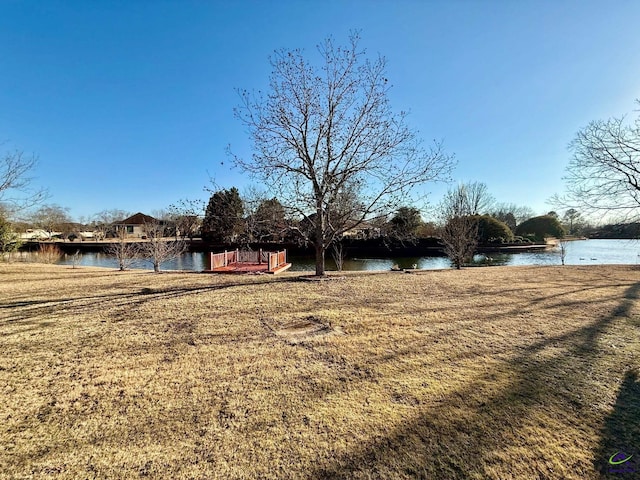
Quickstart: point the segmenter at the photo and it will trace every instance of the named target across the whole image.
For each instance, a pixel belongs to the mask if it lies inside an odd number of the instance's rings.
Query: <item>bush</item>
[[[41,244],[39,250],[37,258],[40,263],[53,264],[57,263],[62,257],[63,253],[57,245],[51,244]]]
[[[478,222],[478,239],[479,243],[501,243],[510,242],[513,238],[513,233],[509,227],[504,223],[489,215],[473,216],[473,218]],[[494,241],[497,239],[501,239],[501,241]]]

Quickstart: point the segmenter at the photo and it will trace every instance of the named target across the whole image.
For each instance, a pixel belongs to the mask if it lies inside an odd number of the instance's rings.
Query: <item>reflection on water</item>
[[[640,242],[633,240],[584,240],[568,242],[565,261],[566,265],[611,264],[640,264]],[[452,267],[450,261],[443,257],[398,257],[394,258],[347,258],[344,263],[344,270],[360,271],[369,270],[389,270],[395,266],[402,268],[411,268],[415,265],[420,269],[444,269]],[[474,256],[474,265],[561,265],[559,248],[552,248],[544,251],[516,253],[492,253]],[[204,270],[206,253],[185,253],[177,259],[162,265],[162,270],[177,270],[200,271]],[[104,253],[85,253],[77,262],[77,265],[118,268],[116,260]],[[314,258],[310,256],[292,256],[288,259],[292,264],[291,271],[313,271],[315,267]],[[326,265],[327,270],[336,270],[335,262],[327,254]],[[58,264],[73,265],[73,255],[66,255]],[[140,261],[134,268],[152,269],[152,265],[148,262]]]

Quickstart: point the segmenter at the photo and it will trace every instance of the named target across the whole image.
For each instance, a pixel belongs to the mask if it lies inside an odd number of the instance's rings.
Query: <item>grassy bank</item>
[[[214,276],[202,274],[163,274],[0,263],[0,478],[407,478],[470,479],[599,478],[606,475],[608,458],[620,450],[640,455],[640,309],[640,270],[633,267],[502,267],[415,273],[349,274],[342,280],[302,283],[294,273],[281,276]]]

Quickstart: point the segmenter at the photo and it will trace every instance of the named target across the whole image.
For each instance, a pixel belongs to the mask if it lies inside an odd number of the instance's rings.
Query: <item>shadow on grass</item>
[[[588,438],[597,435],[597,425],[602,419],[592,406],[602,400],[593,388],[591,375],[596,371],[598,381],[613,384],[617,379],[609,378],[604,358],[613,354],[600,341],[605,334],[610,339],[618,325],[633,326],[632,308],[640,296],[640,283],[630,285],[619,305],[611,314],[569,333],[541,340],[521,350],[519,354],[490,370],[440,399],[432,401],[413,416],[406,418],[402,425],[381,434],[368,444],[327,461],[312,474],[313,478],[383,478],[392,473],[403,478],[445,478],[452,479],[483,478],[517,478],[593,478],[597,471],[605,471],[608,459],[619,451],[640,456],[639,440],[640,388],[636,373],[628,373],[623,381],[614,412],[607,420],[600,444],[591,455],[588,450],[580,452],[577,459],[570,456],[568,446],[576,434],[586,428],[584,445],[593,445]],[[505,470],[513,465],[518,471]]]
[[[18,322],[28,324],[35,318],[52,314],[59,310],[63,310],[67,313],[89,313],[103,306],[108,307],[121,306],[130,309],[150,301],[176,298],[203,293],[219,291],[237,287],[257,287],[266,286],[273,283],[285,283],[297,281],[296,277],[271,279],[267,281],[253,282],[237,282],[221,283],[210,285],[199,285],[188,287],[168,287],[164,288],[132,287],[130,291],[94,295],[89,288],[86,295],[67,298],[5,302],[0,303],[0,311],[7,310],[7,315],[0,318],[0,325]]]
[[[601,444],[596,457],[595,468],[601,472],[605,478],[640,478],[640,379],[637,370],[629,370],[626,374],[619,391],[613,411],[606,420],[602,434]]]

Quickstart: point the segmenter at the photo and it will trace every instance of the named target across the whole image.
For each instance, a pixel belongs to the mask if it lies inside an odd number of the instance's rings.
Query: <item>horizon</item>
[[[395,2],[339,1],[318,2],[290,1],[271,4],[256,1],[228,2],[59,2],[33,3],[9,1],[0,5],[0,50],[6,74],[0,77],[0,152],[18,150],[40,157],[33,185],[48,188],[51,194],[46,203],[68,208],[74,222],[107,209],[151,214],[183,199],[209,200],[205,187],[238,188],[242,194],[250,184],[248,177],[235,169],[224,151],[228,145],[243,158],[251,155],[251,140],[232,113],[239,100],[234,89],[261,90],[269,86],[269,55],[276,49],[304,49],[306,57],[315,57],[315,45],[328,36],[345,45],[350,31],[359,31],[368,56],[383,55],[387,60],[391,89],[389,98],[394,111],[409,110],[408,124],[419,131],[424,142],[443,139],[446,151],[456,156],[455,182],[484,182],[497,201],[531,207],[538,216],[556,208],[547,202],[555,194],[563,194],[562,175],[571,155],[567,147],[578,130],[593,120],[624,116],[636,108],[640,74],[640,37],[636,33],[640,4],[628,0],[606,5],[602,2],[410,1]],[[449,185],[428,184],[429,204],[436,205]]]

